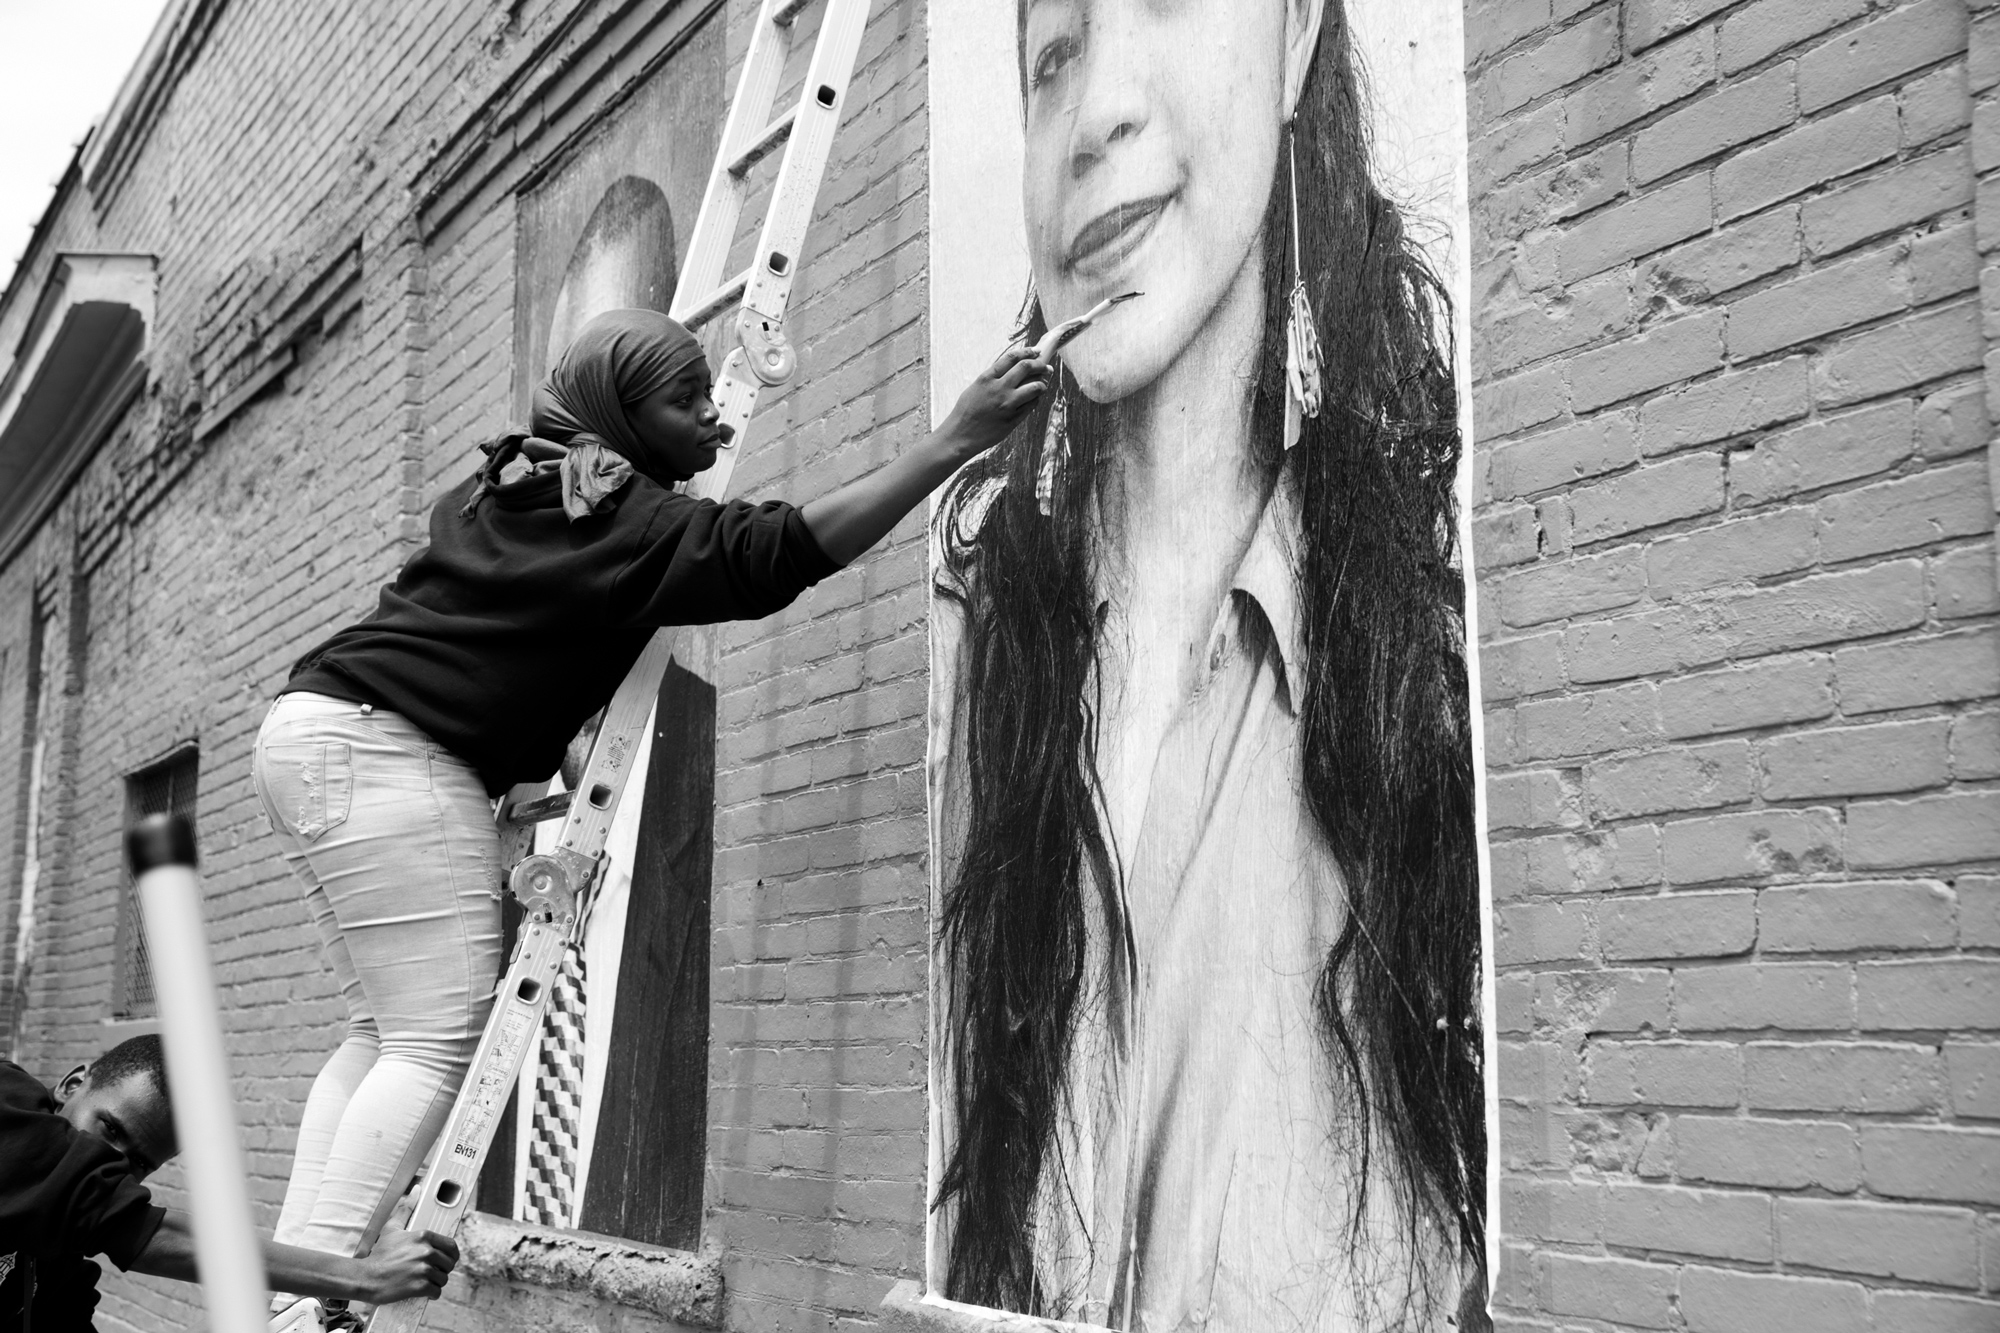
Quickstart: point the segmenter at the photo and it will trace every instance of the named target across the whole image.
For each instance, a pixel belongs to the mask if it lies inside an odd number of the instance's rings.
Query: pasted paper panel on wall
[[[940,0],[931,9],[932,400],[939,410],[1005,346],[1134,291],[1065,347],[1051,397],[1015,435],[954,478],[934,508],[930,775],[934,884],[930,1296],[1119,1329],[1433,1329],[1482,1306],[1487,1188],[1480,877],[1459,517],[1466,465],[1458,330],[1465,280],[1462,44],[1453,0]]]

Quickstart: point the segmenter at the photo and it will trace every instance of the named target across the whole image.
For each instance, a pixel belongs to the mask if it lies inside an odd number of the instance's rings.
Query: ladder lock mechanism
[[[752,373],[766,386],[778,386],[790,380],[797,371],[796,354],[785,333],[782,323],[759,315],[746,308],[738,318],[739,338]]]
[[[510,890],[529,915],[555,921],[574,918],[579,894],[595,869],[596,862],[567,849],[559,849],[553,853],[528,856],[516,865],[510,874]]]

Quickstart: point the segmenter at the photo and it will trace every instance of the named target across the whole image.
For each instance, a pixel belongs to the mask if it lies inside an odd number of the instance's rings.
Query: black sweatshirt
[[[149,1192],[134,1179],[124,1156],[96,1136],[82,1133],[59,1115],[50,1091],[19,1066],[0,1059],[0,1271],[0,1333],[16,1333],[28,1326],[24,1307],[33,1278],[32,1333],[89,1333],[97,1300],[98,1266],[87,1257],[103,1252],[124,1269],[151,1243],[165,1212],[152,1204]]]
[[[475,484],[471,478],[449,491],[431,512],[430,541],[383,591],[375,615],[332,636],[300,660],[283,692],[309,691],[396,711],[477,770],[491,795],[553,774],[571,737],[609,700],[657,627],[760,618],[784,608],[807,588],[836,570],[792,505],[696,500],[637,476],[613,497],[612,508],[572,522],[561,508],[559,475],[550,469],[492,489],[468,518],[459,516]]]

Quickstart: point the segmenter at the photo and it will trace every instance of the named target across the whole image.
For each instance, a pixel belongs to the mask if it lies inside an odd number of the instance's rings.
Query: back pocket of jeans
[[[349,745],[338,743],[282,743],[263,746],[260,758],[268,815],[279,826],[308,843],[341,824],[349,815],[352,781]]]

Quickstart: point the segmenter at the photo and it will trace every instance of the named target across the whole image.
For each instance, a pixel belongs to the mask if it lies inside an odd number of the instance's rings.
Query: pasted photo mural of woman
[[[1447,0],[1239,0],[952,0],[932,6],[933,363],[945,378],[1008,329],[1030,339],[1108,298],[1136,290],[1065,347],[1051,406],[947,486],[934,511],[932,759],[934,925],[930,1288],[946,1299],[1118,1329],[1355,1330],[1483,1327],[1486,1174],[1480,883],[1459,509],[1463,445],[1454,331],[1464,146],[1457,18]]]

